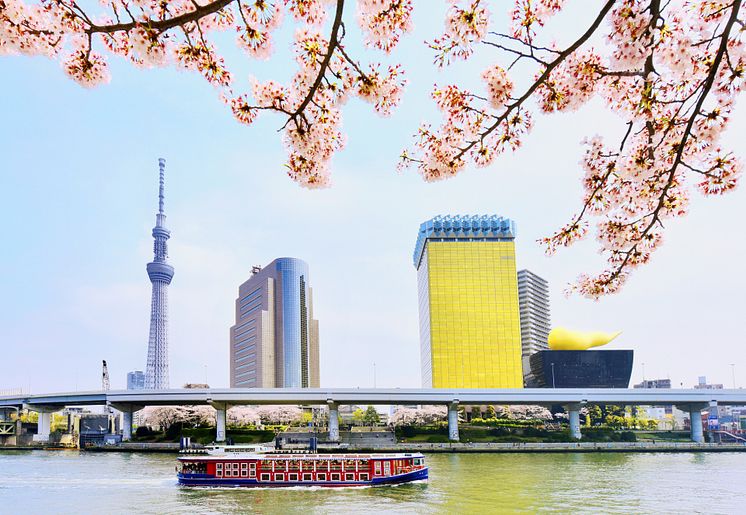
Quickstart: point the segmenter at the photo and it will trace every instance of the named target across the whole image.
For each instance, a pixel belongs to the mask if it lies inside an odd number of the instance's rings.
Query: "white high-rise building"
[[[534,379],[530,370],[529,359],[531,355],[539,351],[548,349],[548,336],[551,329],[551,322],[549,298],[548,282],[532,272],[524,269],[517,272],[518,280],[518,289],[522,350],[522,357],[524,382],[527,387],[533,386]]]

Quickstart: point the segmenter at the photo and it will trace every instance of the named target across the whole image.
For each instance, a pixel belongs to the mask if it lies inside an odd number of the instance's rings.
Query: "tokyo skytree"
[[[156,217],[156,225],[151,232],[154,239],[154,260],[147,264],[146,269],[152,285],[152,297],[150,327],[145,382],[145,389],[169,389],[168,329],[168,287],[174,274],[174,268],[166,262],[168,256],[167,247],[167,242],[170,237],[170,232],[165,226],[166,215],[164,213],[164,184],[165,160],[161,158],[159,162],[159,208]]]

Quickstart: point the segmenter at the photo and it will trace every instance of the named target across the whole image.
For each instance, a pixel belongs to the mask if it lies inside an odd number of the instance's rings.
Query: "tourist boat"
[[[205,452],[184,454],[178,457],[177,474],[179,484],[189,486],[283,487],[304,486],[340,487],[385,485],[424,480],[428,478],[428,469],[425,465],[424,456],[418,453],[356,454],[288,453],[266,448],[228,446],[209,449]]]

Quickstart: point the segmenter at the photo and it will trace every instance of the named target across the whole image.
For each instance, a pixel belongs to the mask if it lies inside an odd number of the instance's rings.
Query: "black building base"
[[[563,350],[547,350],[538,352],[529,357],[531,371],[536,381],[536,386],[542,388],[628,388],[633,364],[633,350],[585,350],[581,351]]]

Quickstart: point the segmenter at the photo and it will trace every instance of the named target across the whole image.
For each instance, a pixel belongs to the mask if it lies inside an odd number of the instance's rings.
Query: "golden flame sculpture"
[[[621,331],[613,333],[572,331],[563,327],[558,327],[551,330],[548,337],[548,345],[551,350],[586,350],[590,348],[605,345],[621,334]]]

